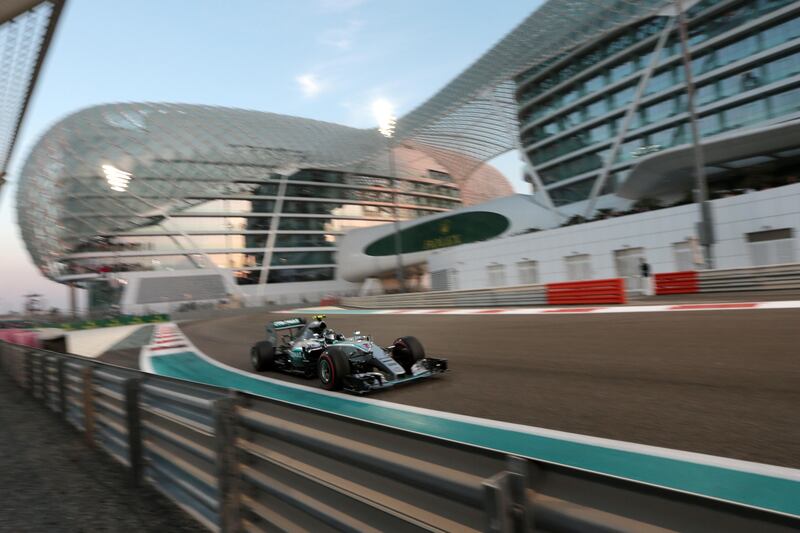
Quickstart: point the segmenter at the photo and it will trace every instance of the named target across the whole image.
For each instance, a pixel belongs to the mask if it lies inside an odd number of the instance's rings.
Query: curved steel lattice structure
[[[4,0],[0,5],[0,188],[3,183],[11,153],[14,147],[21,123],[56,25],[66,0]]]
[[[431,98],[399,120],[396,135],[400,139],[412,139],[433,152],[468,154],[471,158],[466,164],[486,161],[518,147],[518,124],[514,77],[527,71],[532,74],[576,48],[611,31],[657,12],[671,3],[667,0],[550,0],[534,12],[473,64]],[[470,169],[465,167],[461,172],[468,173]]]
[[[513,190],[503,176],[488,166],[469,177],[452,174],[446,165],[406,143],[394,147],[397,173],[389,173],[386,140],[374,130],[362,130],[325,122],[255,111],[193,105],[131,103],[97,106],[77,112],[56,124],[38,141],[22,170],[17,205],[21,231],[32,257],[46,275],[56,278],[121,264],[123,269],[142,270],[157,268],[149,258],[159,257],[158,265],[177,269],[208,266],[208,261],[240,271],[244,284],[269,279],[260,272],[290,267],[332,268],[335,238],[348,229],[421,216],[508,194]]]

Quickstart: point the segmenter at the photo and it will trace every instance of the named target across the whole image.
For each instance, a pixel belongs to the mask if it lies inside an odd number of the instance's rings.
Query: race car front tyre
[[[251,364],[256,371],[263,372],[272,369],[274,361],[274,345],[268,341],[260,341],[251,348]]]
[[[340,390],[342,387],[343,379],[349,372],[349,361],[347,357],[341,350],[331,347],[320,356],[317,363],[317,375],[323,388],[327,390]]]
[[[421,342],[415,336],[407,336],[396,339],[393,344],[392,356],[404,369],[409,374],[413,365],[418,361],[425,358],[425,351]]]

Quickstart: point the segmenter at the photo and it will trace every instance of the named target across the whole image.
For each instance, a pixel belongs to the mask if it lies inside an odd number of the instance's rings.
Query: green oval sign
[[[474,211],[454,215],[431,221],[424,222],[400,231],[402,253],[411,253],[431,250],[486,240],[497,236],[504,232],[509,227],[510,223],[506,217],[496,213],[480,211]],[[394,233],[373,242],[366,247],[365,253],[370,256],[386,256],[395,254],[395,234]]]

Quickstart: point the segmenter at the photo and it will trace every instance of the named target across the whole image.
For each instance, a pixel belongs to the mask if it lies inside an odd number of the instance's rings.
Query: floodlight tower
[[[398,200],[398,194],[399,182],[397,178],[394,151],[394,135],[397,122],[397,118],[394,113],[394,107],[388,100],[380,99],[373,102],[372,109],[379,126],[379,131],[387,140],[389,171],[392,182],[393,194],[394,230],[395,228],[394,240],[396,260],[396,274],[401,290],[405,292],[406,288],[402,258],[402,239],[400,227]]]

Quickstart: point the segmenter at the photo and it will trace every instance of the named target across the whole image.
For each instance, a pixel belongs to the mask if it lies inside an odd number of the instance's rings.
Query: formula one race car
[[[316,375],[326,390],[344,390],[357,393],[364,393],[429,377],[447,371],[447,361],[443,359],[427,358],[422,344],[413,336],[400,337],[387,347],[380,347],[370,336],[355,332],[352,337],[347,337],[327,327],[323,315],[316,315],[308,324],[304,318],[294,318],[272,322],[266,328],[266,340],[257,342],[251,349],[251,364],[256,371],[278,370],[311,378]]]

